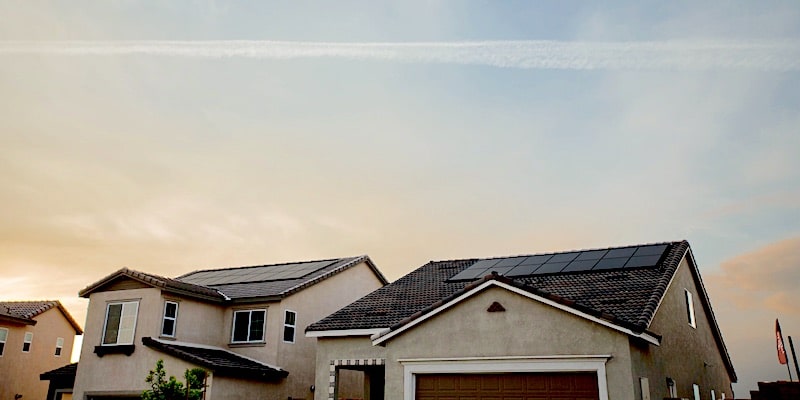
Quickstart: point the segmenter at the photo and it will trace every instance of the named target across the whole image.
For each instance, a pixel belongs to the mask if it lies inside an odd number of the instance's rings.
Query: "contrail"
[[[374,60],[413,63],[479,65],[503,68],[569,70],[742,70],[785,72],[800,70],[800,44],[792,42],[701,42],[679,41],[617,42],[559,41],[534,40],[518,41],[481,41],[459,42],[356,43],[226,40],[222,41],[154,41],[0,41],[0,57],[13,55],[84,56],[155,56],[213,58],[242,58],[276,60],[314,58],[329,58],[351,60]]]

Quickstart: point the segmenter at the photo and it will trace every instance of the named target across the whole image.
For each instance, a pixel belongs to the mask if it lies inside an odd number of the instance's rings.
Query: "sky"
[[[800,31],[800,5],[795,1],[554,2],[424,1],[254,2],[190,1],[0,1],[0,271],[1,300],[59,299],[82,324],[88,303],[77,291],[123,267],[172,277],[194,270],[368,254],[391,281],[432,260],[501,256],[689,239],[739,379],[735,394],[746,397],[757,381],[788,379],[787,366],[777,364],[773,322],[779,317],[784,334],[800,338]]]

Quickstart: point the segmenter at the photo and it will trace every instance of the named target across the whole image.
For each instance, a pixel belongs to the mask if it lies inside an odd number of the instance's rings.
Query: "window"
[[[33,334],[32,332],[26,332],[24,336],[24,340],[22,350],[24,352],[30,352],[31,344],[32,344]]]
[[[701,400],[700,397],[700,390],[699,385],[695,384],[692,385],[693,389],[693,396],[694,400]]]
[[[134,301],[130,302],[124,302],[108,303],[102,345],[128,345],[133,344],[138,308],[138,302]]]
[[[266,310],[262,309],[260,310],[255,310],[235,311],[234,314],[232,338],[233,343],[263,342],[265,325]]]
[[[2,356],[4,352],[5,342],[6,344],[8,333],[8,329],[6,328],[0,328],[0,356]]]
[[[62,351],[64,343],[64,338],[59,337],[58,339],[57,337],[55,352],[55,356],[61,356]]]
[[[285,310],[284,326],[283,333],[283,341],[289,343],[295,343],[296,321],[296,312],[288,310]]]
[[[713,389],[710,391],[711,395],[711,400],[716,400],[716,395],[714,390]]]
[[[695,310],[694,312],[693,298],[692,293],[685,289],[686,304],[688,320],[689,325],[696,329]]]
[[[178,309],[178,303],[171,301],[165,301],[164,311],[161,335],[168,337],[175,337],[177,315]]]

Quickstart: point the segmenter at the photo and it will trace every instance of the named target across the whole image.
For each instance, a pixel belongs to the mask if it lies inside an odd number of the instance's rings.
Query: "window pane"
[[[29,342],[25,342],[24,344],[23,342],[23,347],[22,351],[24,352],[28,352],[30,351],[31,343]]]
[[[296,313],[291,311],[286,311],[285,314],[285,325],[290,325],[294,326],[295,324],[296,317]]]
[[[129,303],[123,303],[121,316],[119,326],[118,338],[116,344],[133,344],[137,311],[138,309],[138,303],[134,302]]]
[[[57,347],[55,350],[55,356],[60,356],[62,351],[62,348],[61,347]]]
[[[165,306],[165,317],[174,318],[176,317],[177,313],[177,303],[167,302]]]
[[[4,342],[0,342],[0,355],[3,355],[4,351],[5,344]]]
[[[264,337],[264,333],[265,311],[261,310],[256,311],[252,311],[251,314],[250,330],[249,341],[263,341]]]
[[[163,324],[162,335],[167,336],[174,336],[174,334],[175,320],[167,319],[165,319]]]
[[[103,344],[112,344],[116,343],[118,334],[121,313],[122,311],[122,304],[112,304],[108,306],[106,320],[106,328],[104,334]]]
[[[234,312],[234,318],[233,342],[247,341],[248,339],[249,312],[246,311],[242,312]]]
[[[291,326],[285,326],[284,328],[284,332],[283,339],[285,342],[294,342],[295,328]]]
[[[8,330],[6,329],[0,329],[0,342],[5,342],[7,339]]]

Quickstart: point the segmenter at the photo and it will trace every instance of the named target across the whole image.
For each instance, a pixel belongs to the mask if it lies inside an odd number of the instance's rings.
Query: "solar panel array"
[[[466,269],[453,276],[450,280],[470,280],[485,276],[493,272],[508,277],[518,277],[558,273],[594,271],[629,268],[651,267],[657,265],[668,248],[667,244],[658,244],[598,250],[577,251],[561,253],[527,256],[520,256],[479,260]]]
[[[182,281],[195,284],[209,286],[227,284],[282,280],[300,278],[321,269],[331,265],[338,260],[327,260],[321,261],[250,267],[217,270],[201,271],[178,278]]]

